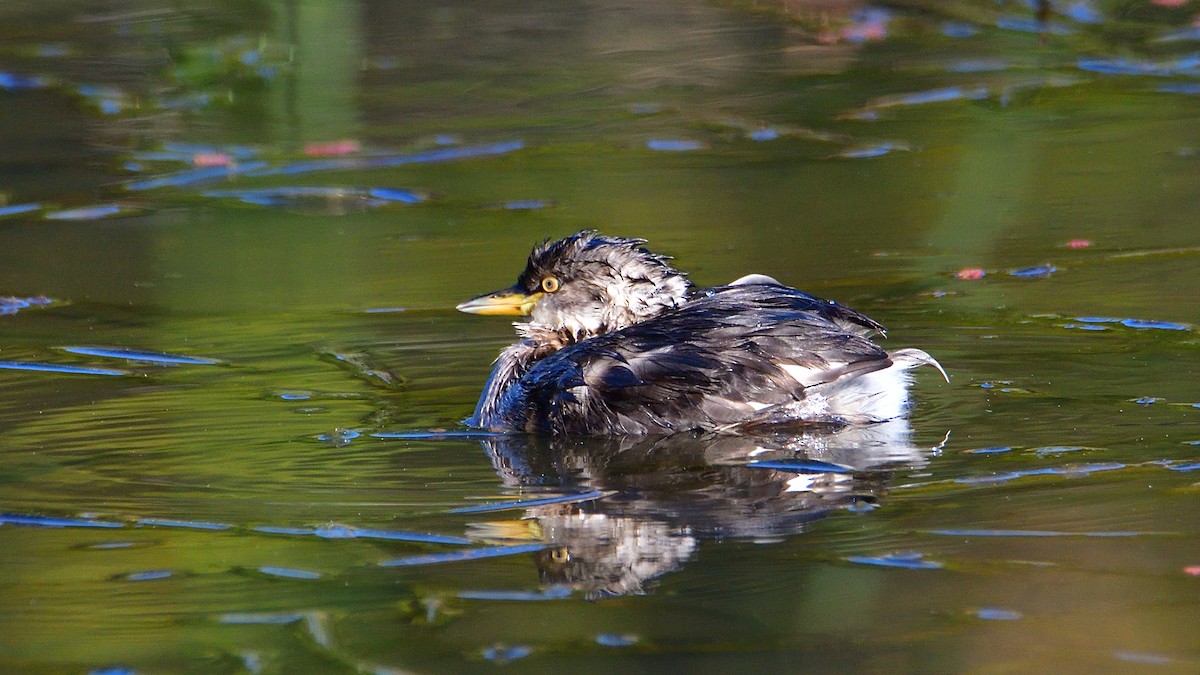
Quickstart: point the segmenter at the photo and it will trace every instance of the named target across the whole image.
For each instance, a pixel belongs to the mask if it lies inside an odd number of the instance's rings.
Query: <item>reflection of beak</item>
[[[528,294],[518,287],[514,286],[509,288],[480,296],[457,305],[456,309],[468,313],[483,315],[510,316],[529,316],[534,306],[543,296],[542,292]]]

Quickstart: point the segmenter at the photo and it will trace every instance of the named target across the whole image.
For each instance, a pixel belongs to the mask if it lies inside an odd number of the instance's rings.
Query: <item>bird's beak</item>
[[[463,312],[481,315],[508,316],[528,316],[537,302],[543,297],[544,293],[540,292],[529,294],[516,286],[480,296],[457,305],[456,309]]]

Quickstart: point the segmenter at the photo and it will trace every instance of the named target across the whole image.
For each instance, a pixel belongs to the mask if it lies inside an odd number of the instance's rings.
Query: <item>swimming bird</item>
[[[739,433],[868,425],[902,417],[908,406],[909,369],[928,364],[947,376],[936,360],[924,351],[911,348],[887,352],[869,338],[885,331],[878,322],[848,307],[801,292],[762,274],[747,275],[725,286],[698,288],[664,256],[648,251],[645,239],[610,237],[589,230],[535,246],[515,285],[459,304],[456,309],[472,314],[528,317],[515,325],[520,340],[501,351],[468,425],[488,430],[590,435],[665,434],[685,431]]]

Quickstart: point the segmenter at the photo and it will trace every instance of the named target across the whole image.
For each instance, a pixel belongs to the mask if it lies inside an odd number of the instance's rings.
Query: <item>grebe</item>
[[[526,316],[529,320],[514,324],[521,339],[500,353],[468,425],[488,430],[587,435],[664,434],[684,431],[740,433],[871,424],[895,419],[906,413],[911,368],[929,364],[947,377],[939,362],[922,350],[910,348],[887,352],[868,338],[873,333],[884,334],[881,324],[850,308],[803,293],[764,275],[752,274],[725,286],[698,289],[664,257],[646,250],[643,239],[609,237],[587,230],[534,248],[516,285],[457,305],[459,311],[484,315]]]

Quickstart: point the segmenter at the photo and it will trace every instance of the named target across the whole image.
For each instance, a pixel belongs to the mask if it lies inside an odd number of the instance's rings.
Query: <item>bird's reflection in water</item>
[[[807,523],[839,509],[868,510],[877,505],[894,472],[924,466],[933,449],[912,446],[907,420],[898,419],[882,424],[784,436],[753,437],[678,434],[656,437],[571,438],[512,435],[492,437],[481,441],[503,482],[509,487],[550,489],[567,494],[599,491],[601,496],[585,501],[560,502],[526,507],[521,521],[495,521],[473,525],[478,537],[535,539],[550,545],[535,557],[543,585],[570,588],[591,598],[643,593],[649,581],[683,567],[703,539],[741,539],[767,543],[801,532]]]

